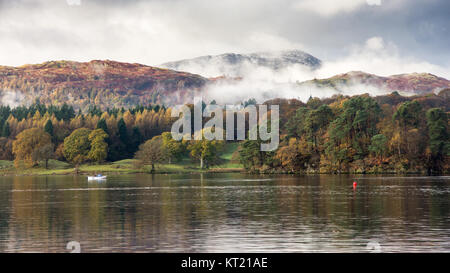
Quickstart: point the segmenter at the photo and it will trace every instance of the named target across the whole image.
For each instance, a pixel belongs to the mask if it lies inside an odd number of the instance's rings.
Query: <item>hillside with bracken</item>
[[[28,104],[38,99],[41,103],[59,105],[65,103],[84,109],[91,104],[95,104],[105,107],[127,107],[139,104],[145,105],[150,103],[167,104],[184,101],[184,97],[191,97],[192,93],[204,86],[209,80],[198,75],[166,69],[153,67],[140,64],[94,60],[89,62],[55,61],[17,67],[0,66],[0,98],[2,104],[14,105]]]
[[[94,60],[89,62],[55,61],[17,67],[0,66],[0,104],[13,106],[24,105],[29,105],[37,100],[43,104],[61,105],[66,103],[84,111],[92,105],[96,105],[102,108],[129,108],[138,105],[158,104],[171,105],[191,102],[193,97],[201,92],[206,95],[217,86],[228,86],[232,87],[244,81],[246,77],[237,77],[223,76],[212,78],[206,78],[200,75],[163,68],[153,67],[135,63],[126,63],[107,60]],[[437,93],[441,90],[450,88],[450,82],[446,79],[427,73],[417,73],[396,75],[385,77],[358,71],[341,74],[325,79],[316,79],[291,85],[292,89],[300,94],[308,91],[311,96],[320,96],[321,91],[325,90],[329,94],[342,94],[347,95],[368,93],[372,95],[382,95],[391,93],[395,91],[407,96]],[[282,96],[285,85],[276,85],[272,88],[277,92],[268,92],[264,100],[272,99],[276,97],[294,98],[295,93],[288,93],[292,97]],[[245,89],[249,86],[243,85],[243,92],[248,91],[248,97],[256,94]],[[213,93],[215,97],[211,99],[217,99],[217,94]],[[263,90],[259,92],[265,94]]]
[[[299,83],[300,86],[315,88],[328,88],[339,92],[343,92],[347,90],[358,91],[358,89],[377,90],[381,92],[388,93],[396,91],[406,95],[421,95],[434,92],[436,93],[442,90],[450,87],[450,80],[427,73],[415,73],[394,75],[385,77],[358,71],[353,71],[346,73],[337,75],[330,78],[322,79],[316,79]]]

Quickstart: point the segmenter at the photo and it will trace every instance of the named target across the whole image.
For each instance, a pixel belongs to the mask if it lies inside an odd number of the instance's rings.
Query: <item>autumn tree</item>
[[[274,157],[274,159],[278,161],[282,168],[291,172],[298,172],[302,170],[306,169],[308,162],[311,157],[311,149],[307,146],[310,146],[306,141],[293,138],[289,138],[287,145],[284,145],[278,149]]]
[[[207,168],[213,165],[216,165],[220,163],[220,154],[223,149],[224,145],[224,140],[209,140],[205,138],[205,132],[210,132],[212,133],[219,129],[222,135],[224,131],[220,128],[208,128],[208,130],[202,128],[201,133],[202,140],[192,140],[188,143],[187,148],[191,157],[196,160],[200,161],[200,167],[202,170],[205,166]]]
[[[202,140],[192,140],[189,144],[187,148],[190,152],[191,157],[195,159],[199,160],[201,169],[205,167],[207,168],[213,165],[217,165],[220,160],[219,156],[223,148],[223,141],[217,140],[208,140],[204,139]]]
[[[54,157],[54,147],[53,143],[49,143],[45,145],[34,150],[33,154],[33,158],[38,161],[42,161],[41,160],[45,162],[45,168],[48,169],[48,165],[49,159],[55,158]]]
[[[89,134],[90,148],[88,155],[89,160],[99,163],[103,162],[106,159],[108,151],[108,145],[105,140],[108,138],[108,134],[102,129],[97,129],[95,130],[94,130]]]
[[[155,164],[164,162],[167,158],[167,154],[163,147],[162,142],[161,136],[156,136],[151,139],[140,145],[139,149],[136,153],[135,158],[140,161],[144,164],[147,164],[151,165],[151,173],[155,173]]]
[[[54,153],[56,159],[59,160],[64,161],[66,160],[64,156],[64,143],[60,143],[56,148],[55,152]]]
[[[172,134],[169,132],[165,132],[161,134],[162,138],[163,146],[168,155],[169,164],[170,164],[172,159],[176,159],[177,160],[181,159],[184,153],[186,148],[184,144],[181,140],[179,141],[173,139]]]
[[[32,129],[27,129],[18,134],[15,141],[13,143],[13,153],[15,156],[15,164],[17,168],[19,166],[21,161],[23,161],[27,167],[32,167],[36,165],[39,161],[44,160],[47,162],[52,155],[52,154],[49,150],[53,151],[53,147],[50,135],[43,130],[38,128],[30,128]]]
[[[91,130],[84,128],[80,128],[73,131],[68,137],[64,139],[64,156],[68,161],[73,163],[77,165],[83,163],[89,159],[89,154],[91,146],[90,142],[89,137]]]

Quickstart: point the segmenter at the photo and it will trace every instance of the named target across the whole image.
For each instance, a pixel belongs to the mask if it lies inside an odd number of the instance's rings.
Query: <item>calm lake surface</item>
[[[372,249],[384,252],[450,252],[450,177],[325,176],[261,176],[238,174],[204,174],[184,175],[131,175],[109,176],[107,182],[88,182],[86,176],[10,177],[0,177],[0,252],[70,252],[65,248],[69,241],[79,241],[82,252],[367,252]],[[351,189],[353,180],[359,182],[356,190]]]

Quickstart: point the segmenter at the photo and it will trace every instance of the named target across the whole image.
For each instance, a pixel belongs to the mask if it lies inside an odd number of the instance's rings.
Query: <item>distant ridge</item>
[[[246,54],[228,53],[217,55],[212,55],[202,56],[194,58],[164,63],[159,66],[180,71],[189,71],[193,73],[210,72],[202,74],[210,74],[205,76],[214,77],[224,75],[237,76],[241,76],[244,71],[249,68],[262,67],[277,70],[285,68],[289,66],[296,65],[304,66],[311,69],[318,69],[321,65],[321,60],[311,55],[300,50],[285,50],[281,51],[262,52]]]

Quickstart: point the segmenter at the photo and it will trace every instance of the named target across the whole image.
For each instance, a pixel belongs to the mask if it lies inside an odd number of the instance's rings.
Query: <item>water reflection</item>
[[[89,182],[81,176],[25,177],[0,177],[0,252],[67,252],[66,245],[69,241],[80,241],[82,252],[142,252],[146,251],[257,252],[271,251],[344,252],[348,251],[365,252],[367,243],[371,241],[379,242],[383,251],[441,251],[450,252],[450,213],[449,209],[450,177],[378,177],[322,176],[264,176],[233,174],[199,175],[134,175],[109,177],[107,182]],[[352,190],[352,183],[355,178],[358,182],[357,190]]]

